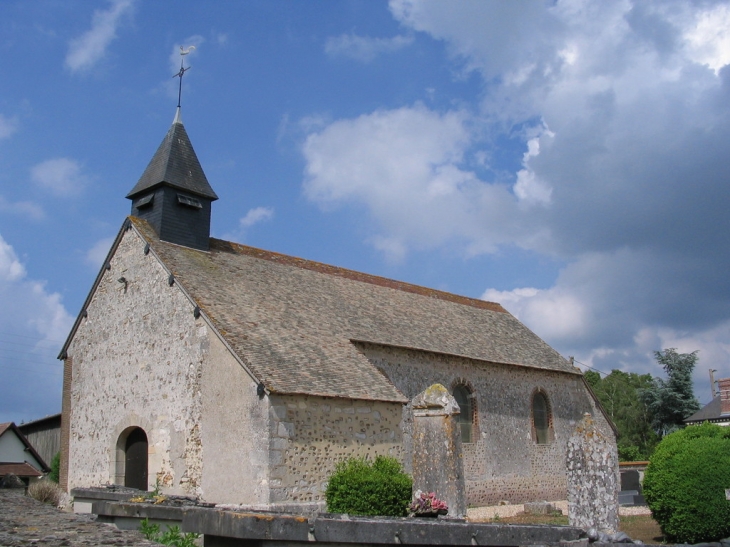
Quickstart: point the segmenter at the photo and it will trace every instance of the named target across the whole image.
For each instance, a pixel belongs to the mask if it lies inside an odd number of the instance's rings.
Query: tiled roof
[[[42,473],[30,464],[26,462],[20,463],[6,463],[0,462],[0,477],[3,477],[11,473],[19,477],[38,477],[44,475]]]
[[[253,374],[272,392],[293,393],[392,401],[405,400],[388,379],[352,344],[355,340],[462,356],[484,361],[525,366],[576,374],[575,368],[498,304],[459,296],[211,238],[210,252],[204,252],[160,241],[146,221],[131,217],[132,223],[183,289],[187,292]]]
[[[730,422],[730,414],[723,415],[722,412],[721,397],[718,395],[709,403],[702,408],[697,412],[684,420],[685,423],[689,423],[709,421],[721,419],[721,418]]]
[[[0,435],[1,437],[10,426],[11,428],[11,426],[13,422],[8,422],[6,423],[1,423],[0,426]]]
[[[183,125],[176,116],[176,118],[152,159],[135,186],[126,197],[131,199],[144,192],[163,183],[167,185],[215,200],[219,199],[208,182]]]

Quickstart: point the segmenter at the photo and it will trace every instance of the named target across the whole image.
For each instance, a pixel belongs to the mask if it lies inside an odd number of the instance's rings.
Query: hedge
[[[668,541],[683,543],[711,542],[730,536],[730,502],[725,497],[725,489],[730,487],[730,429],[706,423],[699,426],[691,426],[666,436],[657,447],[646,470],[643,485],[643,492],[654,518],[660,526]]]
[[[352,458],[338,464],[328,483],[325,495],[328,511],[335,513],[344,513],[355,515],[406,517],[412,494],[412,478],[402,471],[401,464],[393,457],[378,456],[373,463],[364,459]]]

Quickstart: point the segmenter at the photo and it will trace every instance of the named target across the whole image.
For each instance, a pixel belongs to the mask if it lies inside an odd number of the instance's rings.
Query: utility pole
[[[717,371],[716,369],[709,369],[710,380],[711,384],[711,390],[713,401],[716,396],[717,396],[715,388],[714,372],[718,372]]]

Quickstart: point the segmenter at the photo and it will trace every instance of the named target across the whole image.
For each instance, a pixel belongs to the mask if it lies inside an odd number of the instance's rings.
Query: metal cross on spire
[[[172,77],[179,77],[179,84],[178,103],[177,108],[179,109],[181,106],[181,99],[182,79],[185,72],[192,67],[184,67],[184,57],[189,54],[192,50],[197,49],[192,45],[185,49],[181,46],[180,47],[181,63],[179,72]]]

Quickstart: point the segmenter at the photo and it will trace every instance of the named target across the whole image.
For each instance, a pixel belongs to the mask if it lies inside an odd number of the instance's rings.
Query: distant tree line
[[[692,373],[698,359],[697,351],[690,353],[679,353],[673,348],[655,352],[655,357],[666,373],[667,379],[655,377],[650,374],[642,375],[615,370],[603,378],[596,372],[589,370],[583,375],[618,430],[618,440],[619,458],[623,461],[647,460],[662,437],[683,427],[683,420],[699,410],[700,406],[693,392]]]

